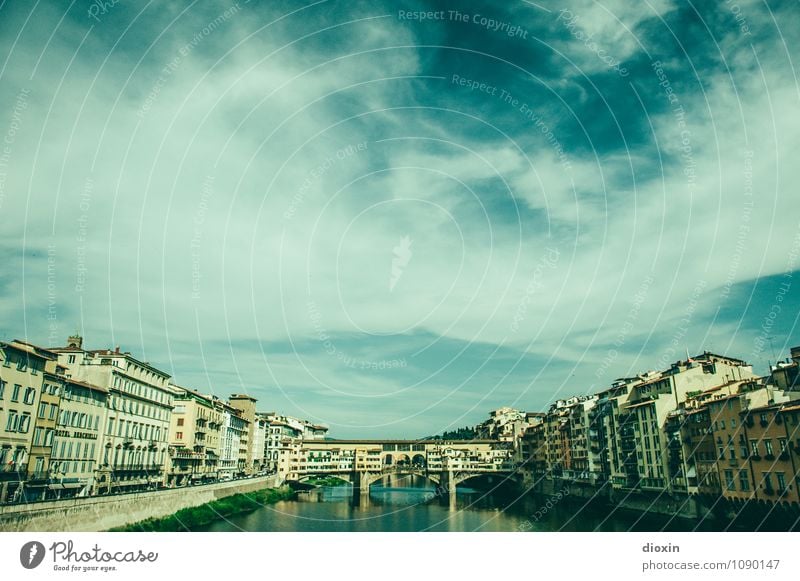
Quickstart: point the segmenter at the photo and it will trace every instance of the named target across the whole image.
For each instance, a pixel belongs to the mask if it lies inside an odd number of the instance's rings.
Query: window
[[[734,478],[732,470],[725,470],[725,477],[727,490],[731,491],[735,491],[735,485]]]
[[[40,427],[36,427],[34,431],[33,442],[32,442],[34,446],[39,446],[41,443],[43,430]]]
[[[29,429],[31,416],[27,413],[23,413],[20,422],[19,428],[19,432],[23,433],[27,433]]]
[[[739,473],[739,483],[741,491],[749,491],[749,480],[747,472],[748,471],[742,470]]]
[[[748,448],[746,444],[741,442],[740,447],[740,457],[745,460],[748,456]]]
[[[10,410],[7,421],[6,431],[11,432],[16,432],[18,428],[19,424],[19,416],[15,410]]]
[[[38,417],[41,418],[45,418],[46,416],[48,404],[43,402],[39,405]]]
[[[21,389],[21,385],[17,384],[15,384],[13,389],[12,392],[11,401],[16,403],[19,399],[19,394]]]
[[[58,406],[55,404],[50,404],[50,408],[49,419],[52,420],[55,418],[58,411]]]
[[[4,393],[7,382],[0,380],[0,400],[2,400],[4,396]]]
[[[52,446],[53,442],[53,438],[54,430],[52,429],[48,429],[45,431],[44,442],[44,446],[48,447]]]
[[[176,432],[176,439],[180,440],[183,439],[183,433],[181,432]]]
[[[731,418],[730,423],[730,425],[732,429],[736,427],[736,420],[735,418]]]
[[[183,426],[184,424],[184,418],[178,418],[177,421],[177,426]]]
[[[759,456],[759,452],[758,441],[754,439],[750,440],[751,451],[754,456]]]
[[[720,429],[725,429],[725,422],[724,420],[720,420],[719,425],[720,425]]]
[[[771,474],[768,472],[764,472],[762,481],[763,483],[763,487],[764,487],[766,491],[772,491],[773,489],[771,477]]]
[[[784,491],[786,490],[786,486],[785,473],[781,472],[776,472],[776,477],[778,489],[780,491]]]
[[[768,456],[773,454],[773,449],[772,440],[770,439],[765,439],[764,442],[766,455]]]
[[[779,441],[779,445],[780,453],[783,454],[787,453],[787,439],[785,438],[779,438],[778,443]]]
[[[27,360],[25,357],[21,357],[17,362],[17,370],[23,372],[27,370],[28,364]]]

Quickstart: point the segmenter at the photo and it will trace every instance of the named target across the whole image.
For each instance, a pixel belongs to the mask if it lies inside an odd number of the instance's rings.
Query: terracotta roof
[[[41,358],[52,360],[57,358],[56,354],[50,351],[40,347],[38,347],[27,342],[16,339],[11,342],[0,342],[0,344]]]

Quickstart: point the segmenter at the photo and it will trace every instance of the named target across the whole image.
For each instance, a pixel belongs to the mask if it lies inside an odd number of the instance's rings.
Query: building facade
[[[98,476],[98,488],[105,492],[141,490],[163,486],[166,476],[170,418],[175,392],[170,386],[168,374],[119,350],[83,350],[81,336],[72,336],[66,347],[53,349],[58,355],[59,364],[63,365],[69,378],[106,389],[108,393],[108,409],[106,426],[104,432],[102,458]]]

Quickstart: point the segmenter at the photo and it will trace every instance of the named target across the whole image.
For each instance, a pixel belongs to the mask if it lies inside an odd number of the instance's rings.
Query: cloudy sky
[[[590,0],[495,2],[275,2],[75,2],[0,3],[0,335],[54,347],[78,330],[89,348],[120,347],[172,373],[178,383],[223,396],[244,391],[258,397],[261,407],[329,423],[333,437],[420,436],[476,422],[501,404],[537,411],[558,397],[597,391],[617,377],[656,368],[703,349],[744,358],[761,371],[800,342],[800,217],[797,185],[800,181],[800,11],[796,2],[719,2]]]

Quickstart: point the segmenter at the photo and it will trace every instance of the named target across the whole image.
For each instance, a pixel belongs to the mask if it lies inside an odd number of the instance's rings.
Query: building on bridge
[[[284,480],[297,481],[314,476],[336,476],[353,483],[354,487],[362,492],[368,490],[370,484],[392,473],[416,473],[426,477],[453,493],[457,483],[472,477],[483,475],[511,475],[515,468],[513,447],[507,442],[480,440],[451,442],[438,440],[322,440],[295,443],[291,452],[279,466],[279,474]]]

